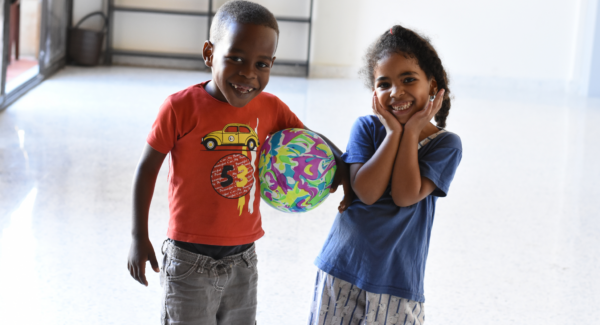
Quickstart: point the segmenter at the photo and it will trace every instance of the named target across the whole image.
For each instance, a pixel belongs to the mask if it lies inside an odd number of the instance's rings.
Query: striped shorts
[[[376,294],[365,291],[347,282],[319,270],[317,276],[309,320],[309,325],[351,325],[355,324],[382,325],[404,325],[408,324],[415,325],[424,324],[424,308],[423,303],[386,294]]]

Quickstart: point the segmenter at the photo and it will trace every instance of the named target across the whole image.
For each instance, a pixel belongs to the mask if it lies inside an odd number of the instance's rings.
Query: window
[[[238,132],[238,130],[237,126],[231,126],[227,127],[225,132]]]
[[[246,127],[242,126],[240,128],[240,132],[245,133],[251,133],[250,129]]]

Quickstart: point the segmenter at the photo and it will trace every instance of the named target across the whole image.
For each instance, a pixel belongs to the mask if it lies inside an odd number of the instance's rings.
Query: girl
[[[356,198],[345,198],[322,250],[314,263],[319,267],[309,324],[424,324],[424,300],[423,279],[437,197],[445,197],[462,156],[462,148],[460,138],[444,129],[450,108],[448,80],[440,59],[427,39],[401,26],[395,26],[383,34],[368,50],[362,74],[368,87],[374,91],[372,107],[374,115],[360,117],[353,126],[347,150],[342,157],[350,166],[350,179]],[[437,126],[430,122],[434,116]]]

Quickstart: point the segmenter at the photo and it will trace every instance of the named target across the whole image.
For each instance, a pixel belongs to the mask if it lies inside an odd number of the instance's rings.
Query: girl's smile
[[[407,57],[403,54],[399,53],[391,53],[379,60],[374,70],[375,85],[375,90],[380,104],[393,114],[401,124],[405,124],[410,118],[413,115],[427,104],[430,93],[435,93],[437,84],[435,80],[427,77],[414,58]]]

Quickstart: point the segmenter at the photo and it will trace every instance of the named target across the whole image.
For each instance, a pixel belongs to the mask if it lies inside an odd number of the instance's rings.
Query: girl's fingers
[[[434,105],[432,105],[433,107],[431,114],[432,117],[441,109],[444,97],[445,89],[441,89],[437,94],[435,99],[433,102]]]

